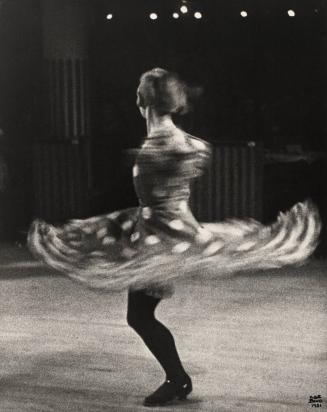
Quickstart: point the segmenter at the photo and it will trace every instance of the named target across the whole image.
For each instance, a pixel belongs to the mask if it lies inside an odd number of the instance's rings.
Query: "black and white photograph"
[[[327,408],[327,0],[0,0],[0,412],[102,412],[106,411],[303,412]]]

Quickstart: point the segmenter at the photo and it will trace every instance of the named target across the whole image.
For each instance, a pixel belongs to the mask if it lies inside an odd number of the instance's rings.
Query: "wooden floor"
[[[194,382],[194,391],[188,401],[159,409],[165,411],[312,411],[309,396],[321,395],[323,399],[321,410],[327,409],[327,262],[319,261],[302,268],[243,275],[204,284],[197,281],[178,284],[174,297],[161,303],[157,312],[159,318],[170,327],[174,334],[182,358]],[[156,362],[138,337],[126,324],[126,294],[107,295],[91,292],[28,261],[25,252],[6,249],[0,256],[0,411],[68,411],[147,411],[152,409],[142,407],[142,399],[160,384],[164,376]]]

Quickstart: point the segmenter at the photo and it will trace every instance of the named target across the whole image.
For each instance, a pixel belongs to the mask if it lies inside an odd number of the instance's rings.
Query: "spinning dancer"
[[[41,221],[34,221],[29,234],[29,244],[32,251],[47,264],[90,287],[108,291],[128,289],[128,324],[136,331],[164,369],[166,380],[156,391],[145,399],[145,406],[160,406],[177,398],[184,399],[192,390],[192,383],[179,358],[172,334],[155,317],[154,312],[161,299],[172,294],[173,279],[194,275],[205,279],[247,270],[257,270],[303,263],[311,254],[317,245],[320,228],[319,216],[314,206],[309,202],[296,204],[287,214],[280,214],[274,225],[266,226],[252,220],[232,220],[220,223],[200,224],[195,220],[189,207],[190,182],[202,173],[210,157],[210,144],[181,131],[173,122],[172,115],[186,112],[188,107],[188,88],[177,76],[162,69],[154,69],[143,74],[137,92],[137,104],[147,124],[147,136],[142,147],[134,152],[136,159],[133,170],[134,182],[140,206],[82,220],[73,220],[61,227],[54,227]]]

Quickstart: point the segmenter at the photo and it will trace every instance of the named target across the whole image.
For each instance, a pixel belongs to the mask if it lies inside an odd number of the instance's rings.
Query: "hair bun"
[[[189,108],[188,101],[189,93],[190,91],[187,85],[182,81],[180,79],[177,74],[169,72],[160,68],[155,68],[141,75],[140,84],[138,91],[138,105],[141,107],[152,107],[156,109],[158,113],[162,115],[167,114],[175,114],[173,113],[183,114],[187,112]]]

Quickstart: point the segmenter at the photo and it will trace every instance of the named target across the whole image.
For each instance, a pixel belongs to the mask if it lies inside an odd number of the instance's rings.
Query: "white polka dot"
[[[137,177],[139,174],[139,167],[136,165],[134,165],[133,170],[133,177]]]
[[[154,245],[160,243],[160,239],[156,236],[155,235],[151,235],[146,237],[144,242],[146,243],[144,244],[150,245]]]
[[[70,241],[69,244],[74,247],[78,247],[82,245],[82,242],[80,241]]]
[[[186,212],[188,209],[188,203],[185,201],[181,201],[179,205],[179,208],[182,212]]]
[[[187,242],[181,242],[173,247],[172,250],[173,253],[178,253],[176,254],[182,253],[189,249],[191,245]]]
[[[105,256],[105,253],[104,253],[100,251],[93,251],[92,253],[91,251],[91,256],[97,257],[101,257]]]
[[[86,223],[91,224],[97,223],[97,222],[101,220],[101,217],[97,216],[93,217],[86,219]]]
[[[249,241],[239,246],[236,250],[239,251],[246,251],[252,248],[252,247],[257,243],[253,241]]]
[[[194,138],[193,143],[194,147],[199,150],[204,150],[206,147],[206,145],[202,142],[199,140],[195,140]]]
[[[198,230],[198,234],[195,236],[195,240],[199,243],[204,244],[202,243],[207,243],[213,236],[213,234],[208,230],[201,228]]]
[[[214,254],[215,253],[219,250],[223,248],[224,244],[224,242],[220,241],[216,241],[212,243],[207,247],[207,248],[203,250],[202,254],[205,256],[209,256]]]
[[[169,225],[169,227],[175,230],[183,230],[184,226],[184,224],[181,220],[177,219],[170,221],[168,225]]]
[[[150,219],[152,215],[152,212],[150,208],[148,207],[144,207],[142,210],[142,217],[145,219]]]
[[[69,224],[74,225],[72,226],[80,225],[84,223],[85,223],[85,221],[81,219],[74,219],[70,220]]]
[[[126,231],[127,230],[131,229],[133,225],[133,221],[129,220],[126,221],[121,224],[122,229]]]
[[[70,255],[75,255],[75,256],[79,254],[79,251],[76,250],[71,248],[67,249],[69,248],[65,248],[65,253],[69,254]]]
[[[95,230],[94,226],[86,226],[82,228],[83,232],[87,234],[92,234]]]
[[[124,248],[121,253],[123,257],[130,258],[134,257],[137,252],[133,249],[129,248]]]
[[[104,237],[107,233],[107,228],[104,227],[104,228],[99,229],[97,232],[97,238],[100,239]]]
[[[110,236],[107,236],[103,238],[102,243],[103,245],[107,245],[114,244],[116,241],[116,239]]]
[[[120,211],[116,211],[114,212],[113,212],[107,215],[107,217],[114,220],[118,218],[120,216],[121,212]]]
[[[138,232],[136,232],[132,234],[130,238],[132,242],[133,242],[137,241],[140,237],[140,233]]]

